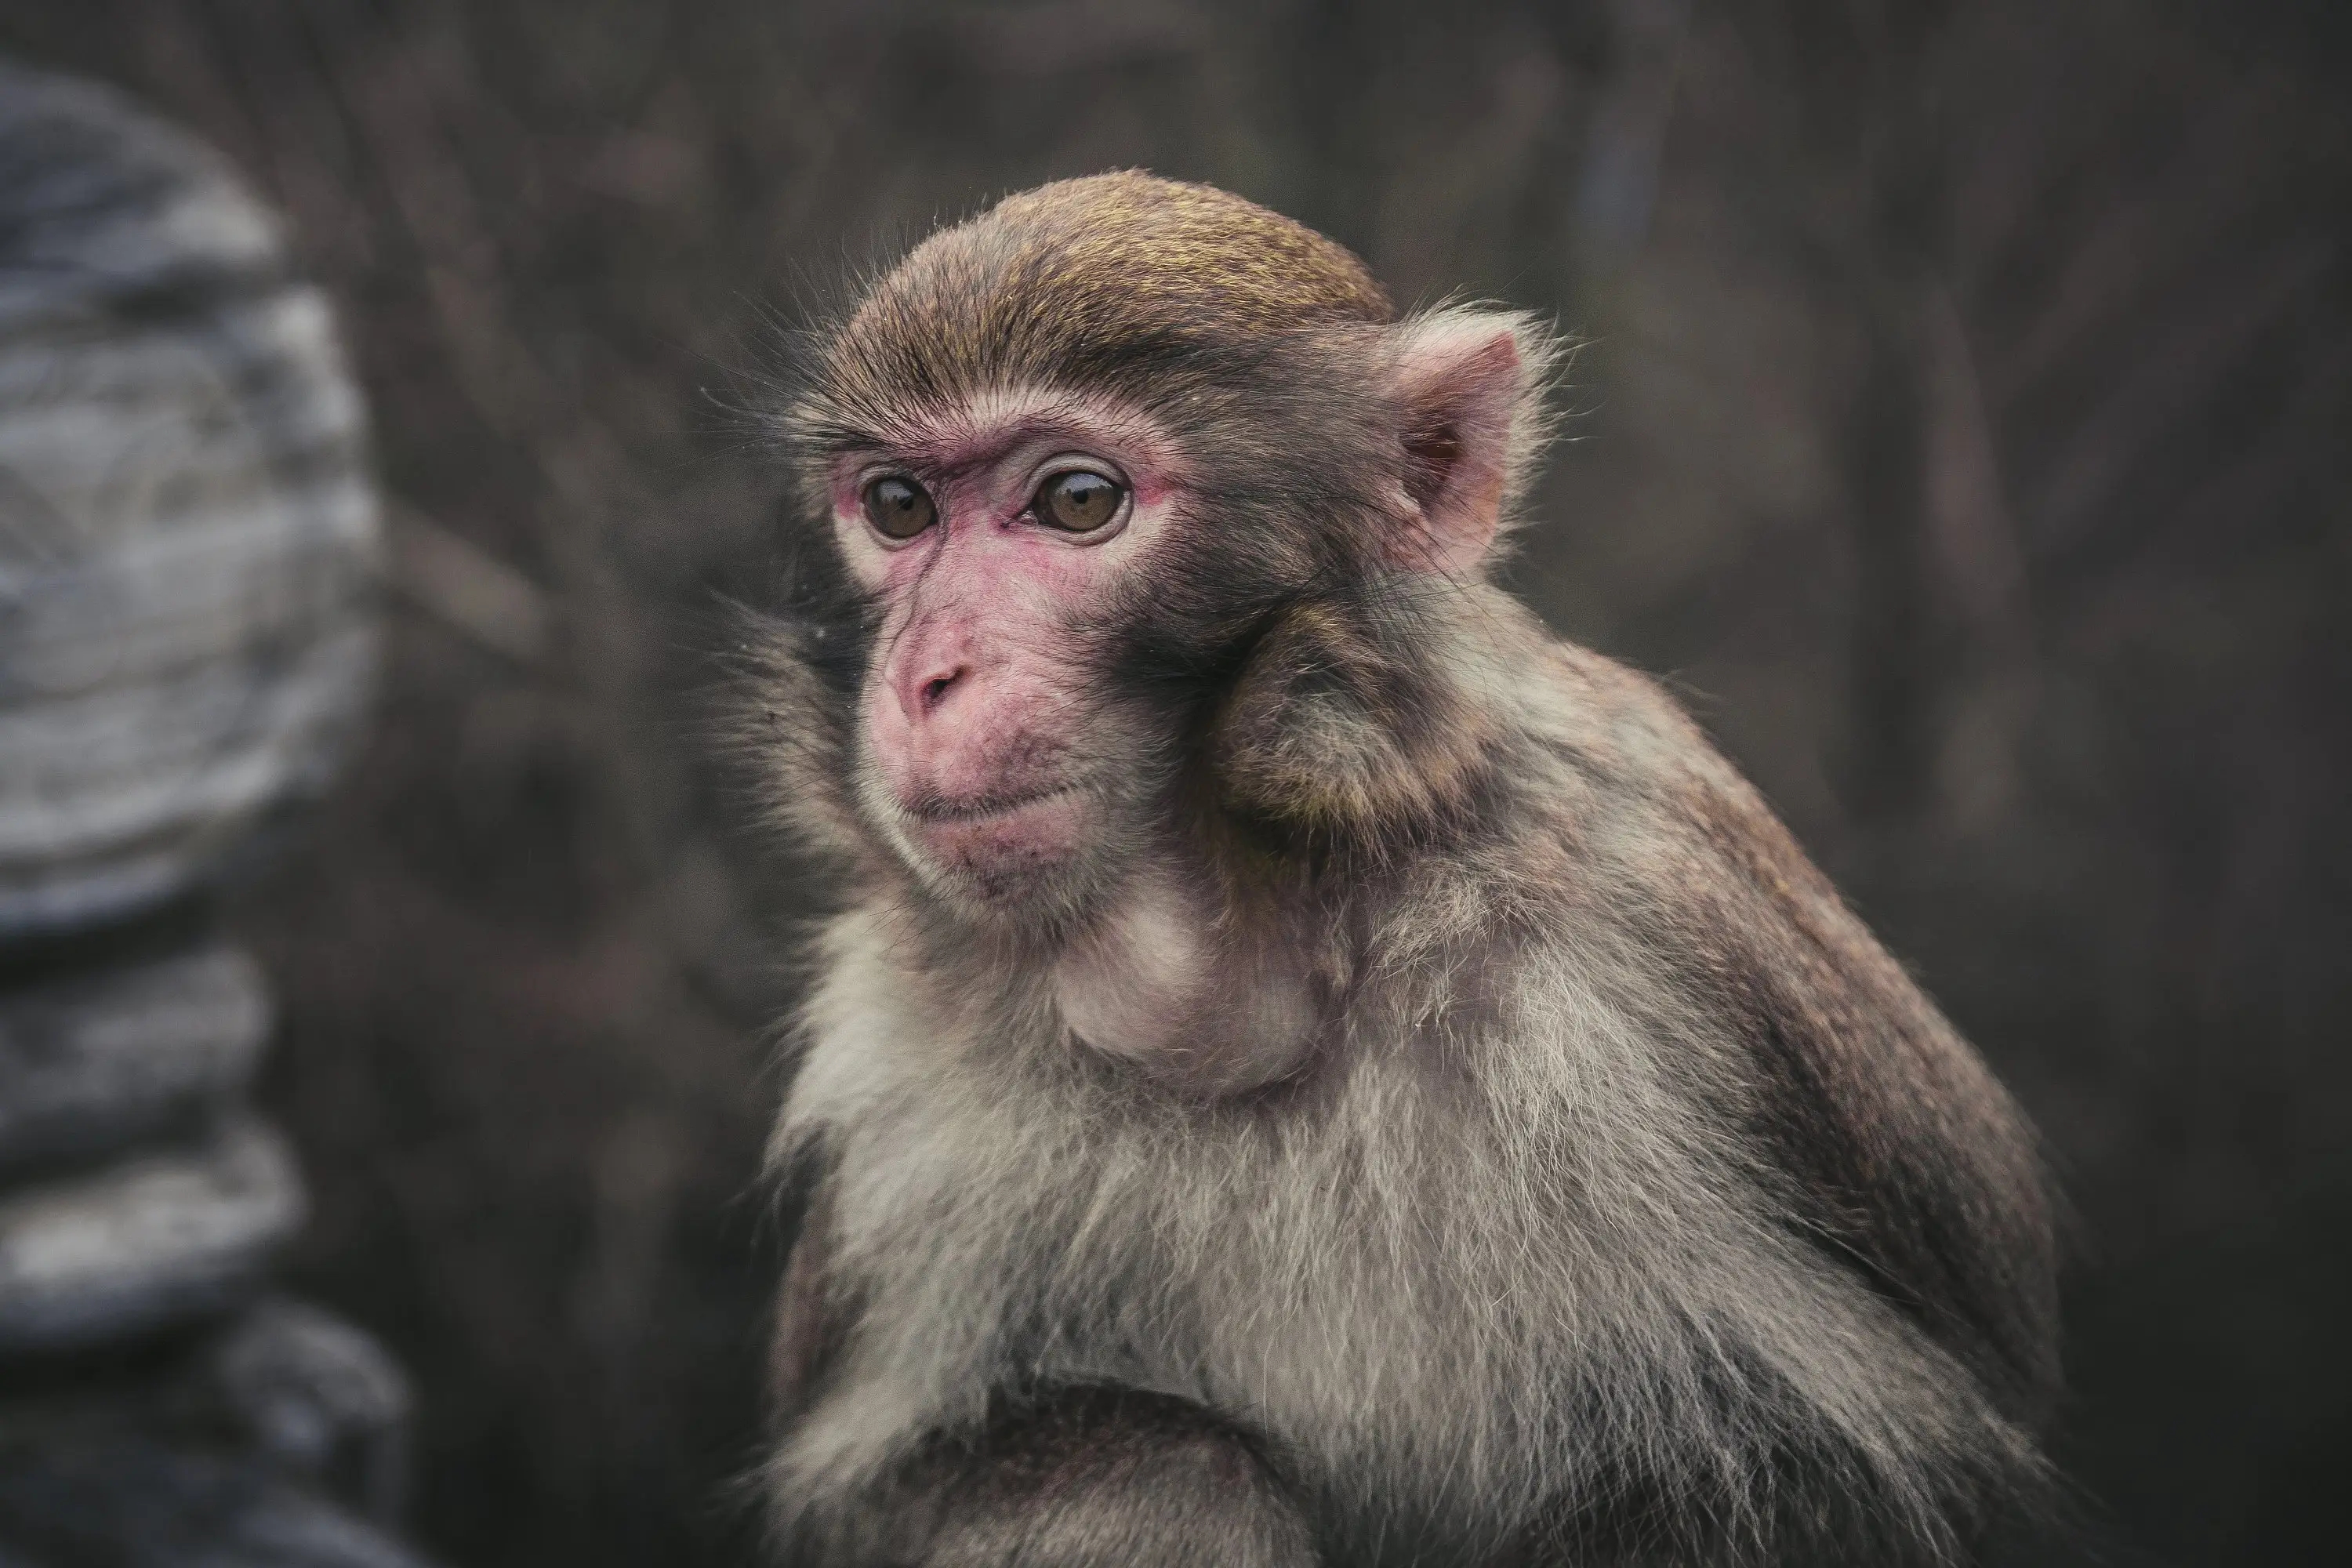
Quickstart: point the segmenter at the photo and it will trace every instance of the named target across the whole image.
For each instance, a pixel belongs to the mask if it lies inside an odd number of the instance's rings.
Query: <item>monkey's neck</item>
[[[1053,990],[1061,1016],[1084,1046],[1119,1058],[1181,1090],[1214,1097],[1242,1092],[1284,1078],[1302,1066],[1324,1018],[1305,942],[1223,905],[1214,893],[1174,867],[1160,863],[1138,870],[1093,923],[1066,947],[1054,968]]]

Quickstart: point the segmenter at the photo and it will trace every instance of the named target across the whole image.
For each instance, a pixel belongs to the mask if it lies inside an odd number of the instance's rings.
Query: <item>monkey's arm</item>
[[[1687,771],[1657,791],[1675,813],[1660,837],[1678,844],[1670,865],[1708,869],[1656,879],[1653,942],[1681,958],[1687,994],[1709,1000],[1754,1063],[1746,1086],[1746,1128],[1785,1183],[1780,1195],[1793,1224],[1838,1262],[1856,1271],[1967,1367],[2005,1415],[2031,1426],[2045,1417],[2056,1386],[2053,1220],[2036,1140],[2021,1111],[1941,1013],[1845,904],[1756,793],[1661,699],[1657,724],[1681,733]]]
[[[1201,1406],[1167,1395],[1101,1387],[1075,1387],[998,1414],[976,1435],[933,1435],[913,1458],[850,1495],[786,1495],[784,1532],[793,1563],[949,1568],[1079,1568],[1122,1563],[1145,1568],[1311,1568],[1319,1562],[1303,1514],[1250,1438]],[[823,1399],[856,1398],[855,1387],[837,1387],[846,1331],[827,1286],[825,1207],[821,1191],[813,1199],[784,1283],[772,1362],[780,1415],[787,1429]]]
[[[1303,1516],[1248,1441],[1204,1409],[1169,1396],[1111,1389],[1063,1391],[1040,1408],[992,1424],[975,1445],[946,1444],[916,1469],[930,1469],[939,1520],[920,1562],[937,1568],[1042,1568],[1100,1564],[1135,1564],[1163,1568],[1305,1568],[1318,1562]]]

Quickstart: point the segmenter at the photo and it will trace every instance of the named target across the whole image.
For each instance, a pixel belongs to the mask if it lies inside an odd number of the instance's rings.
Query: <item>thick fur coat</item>
[[[1440,570],[1366,535],[1391,495],[1431,496],[1486,462],[1505,521],[1538,441],[1549,340],[1523,319],[1462,310],[1397,321],[1361,268],[1328,242],[1220,194],[1118,175],[1034,192],[929,241],[818,341],[785,432],[807,463],[991,390],[1050,385],[1146,411],[1191,464],[1190,531],[1160,552],[1152,583],[1068,631],[1112,771],[1126,826],[1050,906],[1003,920],[955,906],[901,863],[861,792],[856,699],[873,662],[877,612],[820,542],[758,650],[756,754],[781,816],[839,870],[843,900],[823,931],[774,1158],[808,1200],[777,1344],[776,1510],[792,1549],[816,1562],[1113,1562],[1141,1527],[1170,1563],[1888,1563],[1955,1561],[2040,1475],[2032,1435],[2054,1390],[2051,1215],[2030,1129],[1972,1052],[1841,901],[1756,795],[1655,683],[1555,638],[1474,566]],[[1106,892],[1165,858],[1213,890],[1213,934],[1244,1003],[1279,956],[1306,1002],[1301,1050],[1262,1081],[1154,1071],[1093,1047],[1069,1026],[1054,965]],[[1486,321],[1513,334],[1521,377],[1509,395],[1416,438],[1403,363],[1412,343]],[[1204,1037],[1255,1028],[1237,1004]]]

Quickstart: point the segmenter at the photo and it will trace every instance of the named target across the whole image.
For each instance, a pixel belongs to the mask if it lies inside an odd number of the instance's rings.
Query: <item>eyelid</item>
[[[923,489],[926,494],[936,495],[934,489],[911,468],[900,461],[876,460],[857,467],[853,472],[848,483],[848,489],[853,500],[862,503],[863,498],[874,484],[885,479],[900,479]]]
[[[1109,458],[1081,450],[1073,449],[1056,453],[1032,465],[1027,489],[1032,498],[1047,481],[1062,473],[1076,471],[1098,472],[1131,494],[1135,486],[1122,466]]]

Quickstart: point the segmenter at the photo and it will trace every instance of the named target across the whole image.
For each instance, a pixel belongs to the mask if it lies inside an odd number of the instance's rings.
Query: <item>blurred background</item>
[[[261,1098],[293,1140],[313,1195],[291,1280],[391,1346],[415,1380],[415,1534],[459,1565],[747,1562],[762,1310],[782,1249],[755,1182],[799,890],[795,869],[753,835],[708,739],[727,595],[758,602],[773,583],[779,476],[728,415],[770,327],[840,275],[1013,188],[1128,164],[1229,186],[1354,247],[1403,301],[1465,292],[1542,309],[1590,340],[1514,577],[1559,631],[1668,678],[2032,1110],[2079,1213],[2067,1304],[2074,1402],[2058,1446],[2109,1563],[2189,1564],[2323,1561],[2352,1451],[2352,9],[2332,0],[1552,0],[1552,4],[877,0],[8,0],[0,55],[108,80],[221,149],[288,217],[296,266],[327,290],[373,415],[388,564],[380,691],[366,740],[296,845],[235,889],[227,922],[267,971],[281,1016]]]

